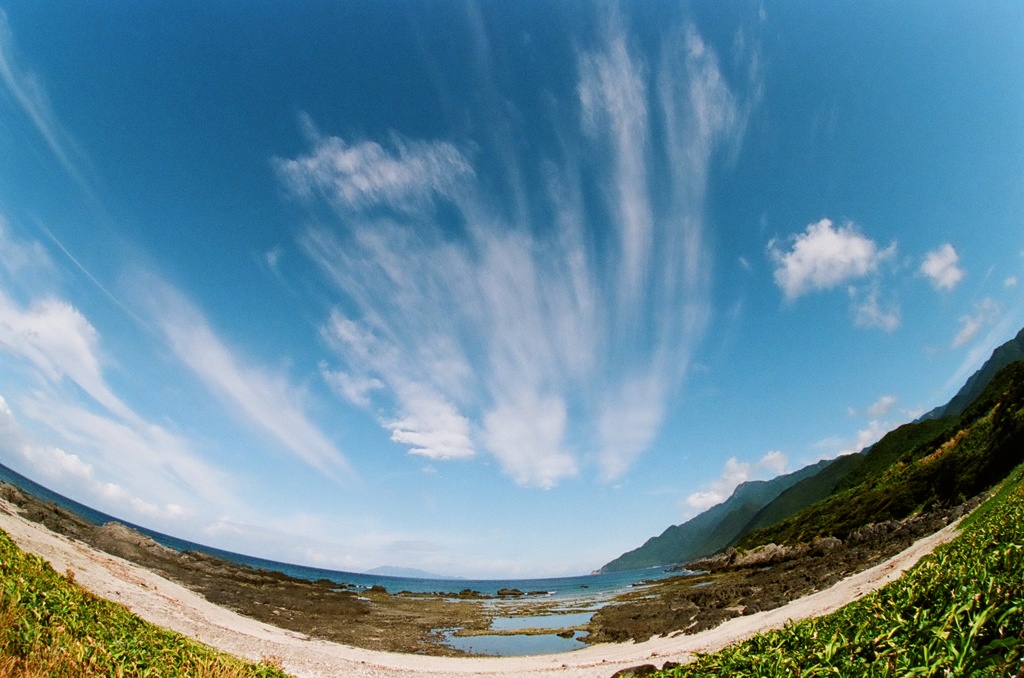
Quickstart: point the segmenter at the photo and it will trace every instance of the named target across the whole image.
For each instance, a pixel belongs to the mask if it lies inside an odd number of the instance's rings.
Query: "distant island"
[[[364,574],[384,576],[399,577],[421,579],[450,580],[459,580],[466,579],[463,577],[437,574],[413,568],[393,566],[381,566],[365,571]]]

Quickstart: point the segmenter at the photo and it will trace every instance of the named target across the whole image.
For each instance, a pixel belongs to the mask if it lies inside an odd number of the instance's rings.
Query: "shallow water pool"
[[[577,631],[572,638],[563,638],[554,634],[532,635],[519,634],[505,635],[484,635],[461,637],[446,633],[444,643],[454,648],[475,655],[508,656],[521,656],[558,653],[577,650],[587,646],[577,638],[586,633]]]

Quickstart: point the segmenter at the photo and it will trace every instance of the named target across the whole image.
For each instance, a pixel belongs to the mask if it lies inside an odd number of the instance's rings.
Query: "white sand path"
[[[257,661],[265,657],[279,657],[286,671],[300,678],[356,677],[377,678],[436,678],[482,676],[503,678],[555,675],[571,678],[608,678],[618,670],[646,663],[661,667],[665,661],[688,662],[695,653],[711,652],[757,634],[784,626],[789,621],[824,615],[898,578],[924,555],[956,535],[956,522],[918,541],[889,560],[843,580],[829,588],[770,611],[734,618],[715,628],[697,634],[656,637],[646,642],[596,645],[568,653],[523,657],[448,658],[372,651],[314,639],[259,622],[210,603],[198,594],[125,560],[64,537],[21,517],[10,504],[0,499],[0,525],[24,551],[44,557],[59,572],[73,571],[76,581],[95,594],[123,604],[140,617],[237,656]]]

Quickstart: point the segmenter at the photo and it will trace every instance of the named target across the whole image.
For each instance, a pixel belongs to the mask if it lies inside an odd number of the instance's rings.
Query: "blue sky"
[[[766,477],[870,444],[890,429],[947,400],[994,349],[1024,325],[1020,280],[1024,275],[1024,8],[1018,3],[856,3],[493,3],[388,1],[376,3],[2,3],[0,28],[0,462],[86,504],[186,539],[274,559],[358,571],[388,563],[469,577],[582,574],[726,497],[743,480]]]

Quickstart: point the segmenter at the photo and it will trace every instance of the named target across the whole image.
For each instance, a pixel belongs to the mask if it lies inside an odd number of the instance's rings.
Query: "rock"
[[[521,596],[525,594],[522,591],[516,588],[511,589],[507,588],[502,588],[497,591],[497,595],[500,597],[506,597]]]
[[[646,664],[621,670],[612,675],[611,678],[636,678],[653,675],[658,672],[658,668],[651,664]]]
[[[713,571],[723,569],[731,565],[737,554],[736,549],[730,548],[722,552],[711,556],[694,560],[686,563],[685,568],[693,571]]]
[[[158,543],[151,538],[118,522],[109,522],[95,530],[95,541],[100,548],[116,555],[129,555],[141,552],[153,555],[177,556],[177,552],[172,549]]]
[[[573,638],[575,635],[575,630],[567,630],[555,634],[559,637],[567,639]]]
[[[368,591],[368,592],[375,593],[384,594],[388,593],[385,587],[380,585],[372,585]]]
[[[735,567],[758,567],[780,562],[786,558],[789,550],[785,547],[772,543],[758,547],[734,558],[732,565]]]
[[[900,522],[890,520],[879,523],[870,523],[859,528],[849,535],[848,541],[855,544],[879,539],[892,532],[896,531],[900,526]]]
[[[842,541],[835,537],[832,536],[823,538],[819,537],[814,539],[810,545],[810,554],[816,556],[822,556],[843,545]]]

